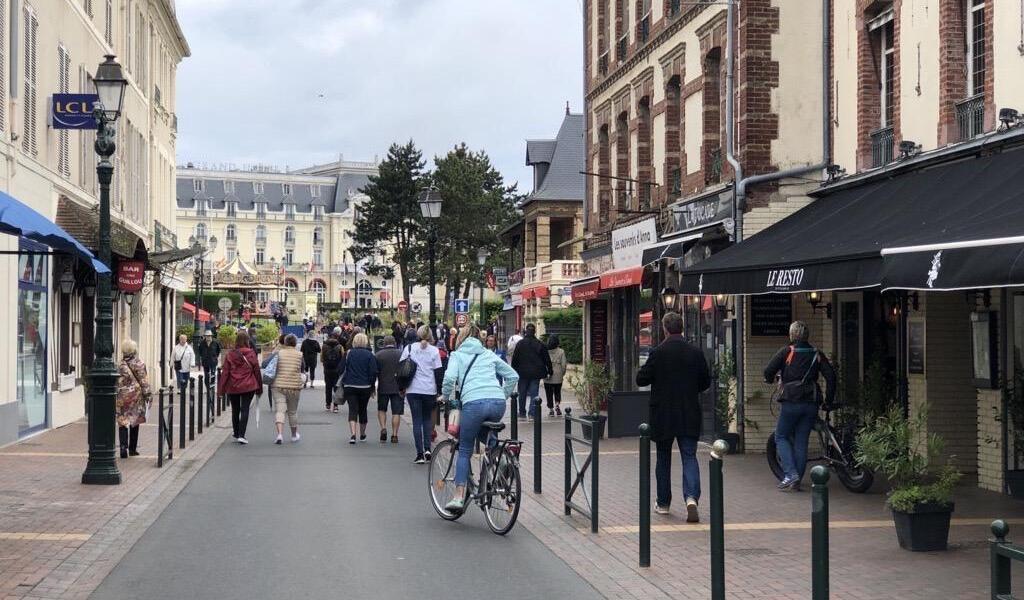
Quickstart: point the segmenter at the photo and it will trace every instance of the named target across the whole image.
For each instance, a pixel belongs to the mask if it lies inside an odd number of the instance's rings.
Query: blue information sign
[[[454,302],[454,313],[468,313],[470,304],[468,299],[455,299]]]
[[[94,105],[98,100],[97,94],[53,94],[51,109],[53,129],[95,129],[97,125],[92,113]]]

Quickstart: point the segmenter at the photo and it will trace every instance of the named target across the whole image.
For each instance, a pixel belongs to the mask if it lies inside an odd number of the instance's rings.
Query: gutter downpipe
[[[830,149],[831,145],[830,90],[830,47],[831,43],[830,0],[822,0],[822,161],[817,164],[792,168],[780,171],[744,177],[742,166],[734,153],[735,93],[735,8],[740,0],[730,0],[727,6],[727,46],[726,50],[727,72],[726,129],[727,160],[734,170],[735,177],[733,212],[734,230],[734,243],[738,244],[743,241],[743,221],[747,187],[760,183],[779,180],[826,168],[831,162]],[[735,346],[735,359],[737,379],[737,404],[736,408],[737,428],[740,435],[740,449],[745,452],[745,365],[744,358],[745,296],[735,295],[735,330],[737,338]]]

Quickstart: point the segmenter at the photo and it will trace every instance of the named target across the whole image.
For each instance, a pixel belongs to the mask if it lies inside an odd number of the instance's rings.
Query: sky
[[[525,164],[525,139],[553,138],[564,115],[566,100],[574,113],[582,112],[582,0],[177,0],[177,14],[193,55],[180,63],[177,76],[178,164],[269,164],[293,169],[339,159],[368,161],[384,157],[391,143],[414,140],[429,164],[460,142],[487,152],[508,183],[520,181],[520,191],[529,191],[531,175]]]

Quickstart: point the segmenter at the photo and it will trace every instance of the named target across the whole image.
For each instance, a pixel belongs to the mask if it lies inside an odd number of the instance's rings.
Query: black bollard
[[[542,463],[542,434],[541,405],[541,400],[539,397],[534,399],[533,405],[534,411],[534,471],[533,475],[534,485],[534,492],[538,494],[542,493],[542,483],[541,479]]]
[[[830,476],[829,469],[822,465],[813,467],[810,474],[812,482],[812,600],[827,600],[829,596],[829,545],[828,524],[829,520],[828,509],[828,483]]]
[[[990,527],[994,537],[989,539],[990,551],[990,586],[991,598],[1012,598],[1011,556],[1003,553],[1004,550],[1009,550],[1015,555],[1020,551],[1006,540],[1009,533],[1009,526],[1004,520],[998,519],[993,521]]]
[[[650,426],[644,423],[639,426],[639,543],[639,567],[650,567],[651,504],[650,499]]]
[[[167,422],[167,431],[166,435],[167,447],[167,460],[173,459],[174,421],[174,406],[173,387],[169,385],[166,389],[168,399]]]
[[[184,449],[186,444],[186,429],[185,425],[186,417],[186,394],[187,386],[178,385],[176,380],[175,386],[178,391],[180,408],[179,413],[179,449]]]
[[[160,469],[163,465],[163,453],[165,430],[166,426],[164,416],[164,396],[165,390],[162,388],[158,390],[158,445],[157,443],[158,454],[157,465]]]
[[[205,419],[204,403],[205,383],[204,377],[201,373],[198,377],[197,394],[197,424],[198,434],[202,435]]]
[[[512,406],[510,420],[511,431],[510,434],[511,439],[518,440],[518,394],[513,394],[510,398]]]
[[[195,405],[195,380],[190,377],[188,382],[189,396],[189,430],[188,441],[194,441],[195,437],[195,426],[196,422]]]
[[[570,462],[572,427],[571,417],[572,409],[567,407],[564,411],[565,454],[564,461],[564,491],[566,503],[564,501],[564,514],[567,516],[571,515],[571,510],[568,504],[568,494],[572,484],[572,468]]]
[[[591,529],[592,533],[598,533],[599,505],[599,452],[601,433],[597,426],[597,421],[593,421],[590,425],[591,436],[591,450],[592,454],[591,471]]]
[[[728,452],[729,447],[727,442],[723,440],[716,440],[713,445],[710,462],[710,494],[711,498],[710,509],[710,536],[711,584],[712,600],[725,600],[724,543],[724,511],[723,458]]]

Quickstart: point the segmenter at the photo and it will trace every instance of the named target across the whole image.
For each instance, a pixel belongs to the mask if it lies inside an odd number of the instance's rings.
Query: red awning
[[[531,299],[535,297],[535,290],[531,288],[532,289],[526,289],[522,290],[522,299],[527,300]]]
[[[208,322],[210,319],[210,313],[200,308],[199,313],[199,322]],[[183,302],[182,306],[182,310],[191,314],[195,314],[195,306],[192,304],[187,302]]]
[[[595,280],[573,285],[571,289],[571,296],[573,301],[576,302],[590,300],[595,298],[599,295],[601,287],[600,281],[596,279]]]
[[[609,289],[633,286],[641,284],[644,270],[643,266],[638,266],[629,268],[611,271],[604,273],[600,275],[600,285],[601,289]]]
[[[534,289],[536,298],[546,298],[550,296],[550,286],[542,286]]]

